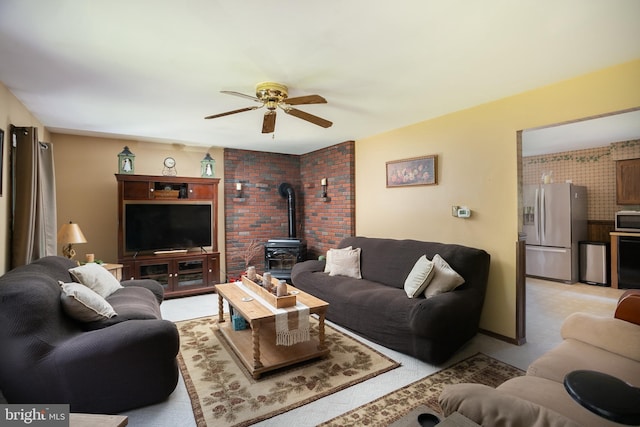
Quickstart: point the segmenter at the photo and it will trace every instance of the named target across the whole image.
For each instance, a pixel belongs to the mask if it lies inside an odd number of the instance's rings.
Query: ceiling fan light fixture
[[[271,111],[274,111],[280,103],[281,102],[276,99],[268,99],[265,103],[266,108]]]
[[[274,82],[264,82],[256,84],[256,97],[262,100],[273,100],[277,102],[281,102],[288,97],[288,89],[285,85]]]
[[[233,91],[221,91],[222,93],[237,96],[254,101],[262,105],[230,111],[223,113],[206,116],[205,119],[212,119],[264,107],[268,110],[264,114],[262,132],[265,133],[270,133],[274,132],[276,116],[276,109],[281,108],[285,113],[322,127],[327,128],[332,126],[332,122],[311,114],[292,107],[292,105],[319,104],[327,104],[326,99],[316,94],[299,96],[288,99],[288,86],[274,82],[263,82],[256,85],[256,97]]]

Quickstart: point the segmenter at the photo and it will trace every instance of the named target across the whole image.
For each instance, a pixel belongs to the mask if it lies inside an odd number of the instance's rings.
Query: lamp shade
[[[77,224],[70,222],[68,224],[64,224],[58,232],[57,237],[58,242],[62,244],[67,244],[86,243],[87,241],[80,228]]]

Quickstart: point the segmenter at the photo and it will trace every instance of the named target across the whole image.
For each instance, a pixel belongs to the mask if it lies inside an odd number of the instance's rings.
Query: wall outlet
[[[458,212],[459,206],[452,206],[451,209],[451,213],[453,217],[457,217],[458,216]]]

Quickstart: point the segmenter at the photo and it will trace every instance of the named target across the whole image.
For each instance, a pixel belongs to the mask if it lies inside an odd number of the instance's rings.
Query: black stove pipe
[[[295,193],[293,188],[291,184],[287,183],[282,183],[279,187],[279,193],[283,198],[287,198],[288,210],[288,220],[289,238],[296,238],[296,229],[295,206]]]

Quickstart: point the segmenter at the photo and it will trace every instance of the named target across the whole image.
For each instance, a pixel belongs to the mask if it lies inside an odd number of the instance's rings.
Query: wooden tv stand
[[[118,186],[118,263],[123,265],[122,279],[142,279],[147,278],[159,281],[165,288],[166,298],[211,292],[215,292],[215,285],[220,283],[220,255],[217,248],[218,200],[218,178],[206,178],[116,174]],[[124,211],[125,201],[147,201],[151,204],[156,203],[165,203],[170,200],[174,203],[183,203],[187,204],[199,201],[212,202],[212,246],[204,249],[193,248],[187,251],[169,251],[162,253],[151,252],[136,254],[124,253]]]

